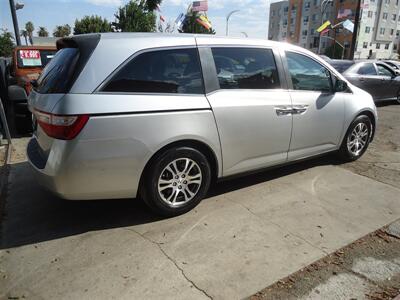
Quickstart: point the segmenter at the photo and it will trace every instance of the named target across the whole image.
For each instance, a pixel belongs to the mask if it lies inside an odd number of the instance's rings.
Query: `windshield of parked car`
[[[17,51],[17,66],[20,68],[44,68],[54,56],[55,55],[57,51],[55,50],[44,50],[26,49],[22,49]]]

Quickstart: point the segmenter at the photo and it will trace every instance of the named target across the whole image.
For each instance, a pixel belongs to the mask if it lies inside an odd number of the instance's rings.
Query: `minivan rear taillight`
[[[89,118],[89,115],[56,115],[43,112],[36,110],[34,114],[38,124],[48,136],[58,139],[66,140],[70,140],[76,137],[81,131],[86,124]]]

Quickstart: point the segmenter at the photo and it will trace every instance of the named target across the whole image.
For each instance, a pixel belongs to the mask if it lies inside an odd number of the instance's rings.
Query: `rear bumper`
[[[108,168],[104,168],[104,159],[95,160],[95,155],[91,155],[91,160],[87,157],[82,156],[83,152],[89,153],[93,146],[84,142],[55,140],[48,155],[45,155],[41,149],[35,137],[30,140],[27,149],[27,156],[30,164],[34,170],[36,179],[39,184],[47,189],[61,198],[69,200],[84,200],[107,199],[130,198],[136,197],[137,187],[139,183],[140,177],[133,174],[129,179],[130,184],[121,185],[121,182],[126,182],[127,179],[121,180],[116,173],[115,168],[119,166],[118,162],[112,163],[106,161]]]

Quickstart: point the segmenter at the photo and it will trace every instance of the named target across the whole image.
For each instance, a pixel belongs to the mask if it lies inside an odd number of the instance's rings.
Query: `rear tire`
[[[360,115],[352,122],[348,129],[344,138],[341,146],[338,153],[340,158],[346,162],[353,161],[357,160],[364,154],[367,149],[369,145],[372,129],[372,125],[371,121],[369,117],[365,115]]]
[[[211,176],[211,172],[210,165],[206,157],[199,151],[195,149],[187,147],[179,147],[167,150],[154,159],[144,175],[142,184],[141,195],[146,204],[157,214],[168,217],[180,215],[189,211],[199,204],[199,203],[206,195],[210,186]]]

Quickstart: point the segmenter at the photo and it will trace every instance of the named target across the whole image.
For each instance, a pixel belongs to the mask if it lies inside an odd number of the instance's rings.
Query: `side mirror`
[[[396,70],[398,69],[394,70],[394,76],[392,77],[396,77],[400,75],[400,70]]]
[[[343,81],[344,80],[337,79],[335,83],[335,92],[343,92],[347,90],[348,88],[347,82]]]

